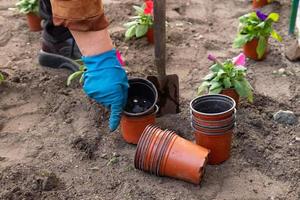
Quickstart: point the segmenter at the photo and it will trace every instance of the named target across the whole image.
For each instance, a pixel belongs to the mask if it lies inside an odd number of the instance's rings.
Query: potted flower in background
[[[216,94],[220,93],[231,97],[235,100],[237,105],[239,102],[239,97],[243,97],[247,98],[249,102],[253,102],[253,89],[250,84],[246,78],[247,69],[248,68],[244,67],[245,63],[245,55],[242,53],[236,57],[232,59],[228,59],[222,63],[213,56],[209,54],[208,59],[215,62],[210,68],[210,73],[204,77],[202,83],[198,89],[198,95],[202,95],[207,91],[211,94]]]
[[[133,6],[136,12],[137,16],[131,17],[132,21],[125,24],[124,25],[127,29],[125,36],[126,40],[128,40],[134,37],[140,38],[146,35],[149,43],[154,43],[153,28],[153,22],[154,24],[153,17],[153,1],[146,1],[141,7],[135,6]]]
[[[259,11],[249,13],[239,18],[240,23],[237,37],[235,38],[233,46],[235,48],[239,48],[243,46],[245,55],[250,58],[256,60],[262,60],[265,58],[268,45],[268,39],[270,36],[280,42],[282,41],[281,36],[274,30],[273,26],[273,22],[277,22],[279,19],[279,14],[275,13],[271,13],[267,15],[258,10]]]
[[[272,0],[253,0],[252,6],[254,7],[252,8],[259,8],[264,6],[272,2]]]
[[[39,16],[39,1],[37,0],[19,0],[16,4],[18,11],[23,14],[26,14],[29,27],[30,30],[34,32],[42,30],[41,23],[41,19]]]

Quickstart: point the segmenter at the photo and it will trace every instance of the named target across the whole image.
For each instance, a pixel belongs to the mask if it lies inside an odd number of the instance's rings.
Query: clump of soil
[[[82,152],[83,152],[83,158],[92,159],[94,159],[95,152],[98,150],[100,138],[98,137],[97,137],[93,139],[89,139],[86,137],[77,137],[77,138],[73,140],[71,144],[72,146],[72,148],[76,149]]]

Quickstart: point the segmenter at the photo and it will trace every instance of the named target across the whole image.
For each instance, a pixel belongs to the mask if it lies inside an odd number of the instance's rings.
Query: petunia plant
[[[242,53],[236,57],[232,59],[227,59],[225,62],[221,63],[218,59],[211,55],[207,58],[215,63],[210,67],[210,73],[203,78],[203,82],[198,88],[198,95],[202,95],[208,91],[208,92],[212,94],[216,94],[220,93],[225,89],[231,89],[229,88],[235,89],[238,94],[242,97],[247,98],[249,102],[253,102],[253,89],[252,87],[246,78],[247,69],[245,66],[245,55]]]
[[[143,36],[146,35],[150,27],[151,29],[153,25],[153,1],[151,0],[148,1],[146,1],[141,7],[137,6],[133,6],[133,7],[135,10],[137,15],[131,18],[133,21],[126,23],[124,25],[127,29],[126,34],[125,32],[125,37],[127,40],[130,39],[135,36],[136,37],[138,38]]]
[[[238,34],[234,41],[233,47],[238,48],[242,47],[242,46],[251,41],[254,39],[258,39],[258,44],[256,49],[257,55],[258,53],[258,58],[262,58],[265,52],[267,47],[268,39],[270,36],[280,42],[282,41],[282,39],[280,35],[274,30],[273,26],[273,22],[278,22],[279,18],[279,14],[275,13],[270,13],[269,15],[265,15],[265,14],[258,10],[259,11],[249,13],[239,18],[240,23],[239,27]]]
[[[20,13],[24,14],[35,13],[33,14],[38,14],[39,12],[39,0],[20,0],[16,3],[17,9],[18,9]]]

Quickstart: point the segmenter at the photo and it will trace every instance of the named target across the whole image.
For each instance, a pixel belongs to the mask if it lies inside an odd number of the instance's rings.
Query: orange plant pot
[[[245,44],[243,48],[244,53],[247,57],[257,61],[260,61],[265,59],[267,54],[267,48],[266,46],[266,50],[264,54],[260,59],[258,56],[258,55],[256,51],[258,44],[259,39],[255,38],[253,40]],[[268,47],[268,42],[267,45]]]
[[[147,39],[147,40],[150,44],[154,44],[154,29],[153,28],[149,28],[147,34],[146,33]]]
[[[234,113],[236,104],[233,98],[227,96],[218,94],[219,95],[206,95],[198,97],[192,100],[190,104],[191,113],[193,117],[200,120],[213,121],[223,120],[228,118],[232,116]]]
[[[231,125],[235,122],[236,118],[236,116],[234,113],[233,115],[227,118],[227,119],[212,121],[208,121],[199,119],[192,117],[192,124],[196,124],[200,126],[211,127],[225,127]]]
[[[204,170],[207,162],[209,151],[208,149],[204,148],[193,143],[178,136],[175,136],[172,142],[169,147],[163,162],[162,165],[161,174],[165,176],[173,177],[179,179],[196,184],[199,184],[204,174]]]
[[[233,130],[232,129],[222,134],[215,135],[211,134],[210,135],[201,131],[197,130],[194,130],[196,142],[199,145],[211,150],[211,152],[208,158],[208,163],[212,165],[220,164],[229,159],[230,155],[231,146]]]
[[[124,115],[122,116],[120,125],[121,129],[121,132],[122,136],[127,143],[136,144],[137,144],[144,130],[147,126],[151,124],[155,124],[156,112],[154,113],[149,115],[137,117],[132,117]]]
[[[235,89],[231,88],[227,89],[225,89],[221,91],[221,94],[228,96],[234,99],[236,103],[236,107],[239,105],[240,97],[238,93],[237,93]]]
[[[41,31],[42,30],[41,23],[41,18],[37,15],[33,13],[29,13],[26,15],[27,17],[28,24],[30,31],[35,32]]]
[[[254,7],[252,8],[259,8],[264,6],[268,4],[268,0],[262,0],[256,1],[258,0],[253,0],[252,6]]]

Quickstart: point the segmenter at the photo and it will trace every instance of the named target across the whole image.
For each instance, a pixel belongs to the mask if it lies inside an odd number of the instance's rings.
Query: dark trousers
[[[40,0],[39,5],[40,5],[39,12],[40,16],[43,18],[44,22],[44,28],[43,32],[42,37],[46,40],[53,43],[57,43],[62,42],[70,38],[72,38],[72,36],[69,30],[66,28],[62,26],[54,26],[53,22],[52,21],[52,12],[50,0]]]

